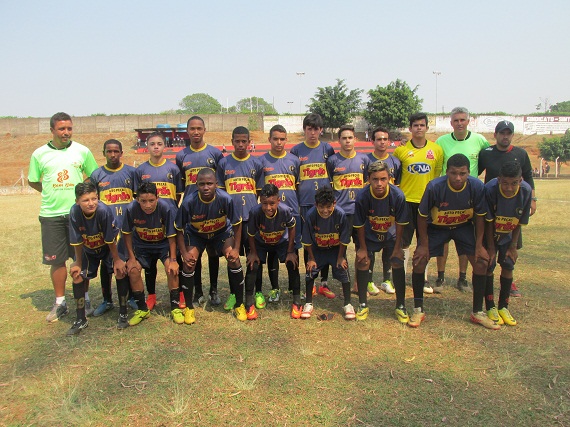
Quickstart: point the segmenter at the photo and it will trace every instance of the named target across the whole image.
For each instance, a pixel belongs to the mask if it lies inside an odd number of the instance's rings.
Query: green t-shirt
[[[436,141],[437,144],[442,147],[444,154],[444,158],[442,174],[444,176],[446,172],[448,159],[455,154],[460,153],[468,157],[470,164],[470,175],[474,177],[478,177],[478,157],[481,150],[490,146],[490,145],[483,135],[469,131],[468,132],[466,138],[463,140],[457,140],[452,133],[441,136]]]
[[[40,217],[54,217],[68,214],[75,201],[75,185],[84,181],[84,173],[88,178],[98,166],[92,154],[88,148],[76,142],[72,141],[65,149],[56,149],[51,142],[35,150],[30,160],[28,178],[29,182],[42,182],[42,198],[40,212]]]

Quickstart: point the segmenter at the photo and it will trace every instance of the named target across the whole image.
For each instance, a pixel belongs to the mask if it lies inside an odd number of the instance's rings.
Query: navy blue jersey
[[[215,171],[223,156],[222,152],[217,148],[207,144],[199,149],[195,149],[190,146],[186,147],[177,153],[175,161],[180,171],[182,180],[185,187],[184,194],[187,195],[197,189],[196,184],[197,175],[200,170],[207,167]]]
[[[339,152],[330,157],[327,161],[327,168],[335,195],[337,205],[347,214],[354,214],[354,203],[358,194],[364,186],[368,179],[368,168],[370,161],[368,157],[361,153],[354,152],[353,156],[349,158],[346,157]]]
[[[87,253],[99,253],[101,249],[114,242],[119,232],[119,228],[115,225],[115,218],[113,214],[112,209],[103,203],[99,203],[95,212],[89,218],[84,214],[79,205],[73,205],[70,211],[70,243],[74,246],[83,245],[83,250]]]
[[[389,174],[391,178],[390,181],[391,184],[399,184],[400,180],[401,172],[401,163],[399,159],[390,154],[389,154],[383,159],[378,158],[373,152],[368,154],[368,157],[371,163],[373,163],[380,160],[387,164],[389,168]]]
[[[263,211],[261,205],[254,206],[250,212],[247,231],[249,236],[254,237],[256,241],[265,245],[278,245],[288,240],[289,236],[289,229],[295,227],[296,223],[292,209],[281,203],[277,206],[277,210],[273,217],[267,217]]]
[[[309,210],[305,219],[305,223],[303,227],[302,238],[302,243],[305,247],[313,245],[313,249],[327,249],[340,246],[341,244],[347,246],[350,242],[352,230],[347,226],[346,215],[342,208],[337,205],[330,216],[326,218],[321,217],[315,206]]]
[[[135,170],[135,192],[142,181],[149,181],[155,184],[157,188],[157,194],[159,198],[167,200],[176,207],[177,205],[177,196],[182,194],[183,191],[179,169],[171,162],[164,159],[161,163],[156,165],[149,161],[142,164]]]
[[[126,164],[122,164],[118,169],[111,169],[104,165],[94,171],[90,178],[97,187],[100,201],[111,207],[116,220],[116,226],[120,228],[122,223],[125,208],[134,200],[135,178],[135,168]]]
[[[428,224],[435,226],[453,228],[472,221],[474,215],[483,216],[487,214],[487,206],[484,185],[479,179],[469,176],[466,182],[461,190],[455,190],[450,187],[446,176],[442,176],[429,181],[419,205],[418,211],[419,215],[427,218]]]
[[[330,185],[330,178],[326,166],[326,160],[334,154],[334,150],[330,144],[326,142],[319,141],[319,144],[315,147],[310,147],[304,142],[298,144],[291,149],[290,153],[298,157],[300,161],[298,196],[300,206],[313,206],[315,201],[314,198],[316,191],[320,188]]]
[[[126,209],[125,215],[121,231],[125,234],[132,234],[133,238],[133,247],[147,248],[151,249],[159,247],[169,247],[168,238],[176,236],[176,231],[174,227],[174,223],[177,211],[176,207],[167,201],[159,198],[156,209],[150,214],[146,214],[142,209],[138,201],[134,200]]]
[[[237,226],[241,222],[240,209],[236,209],[232,198],[224,191],[218,188],[213,199],[207,202],[203,201],[198,191],[193,192],[184,198],[176,217],[175,226],[177,230],[196,234],[202,238],[208,240],[226,231],[231,231],[232,226]]]
[[[381,198],[375,197],[369,184],[358,195],[355,202],[355,213],[353,227],[358,228],[365,227],[365,232],[366,240],[383,242],[389,240],[394,240],[396,233],[396,224],[405,225],[409,223],[409,212],[405,197],[402,191],[392,184],[389,184],[385,195]]]
[[[231,196],[234,201],[235,207],[240,207],[240,214],[244,222],[248,220],[250,210],[257,205],[257,196],[256,189],[262,186],[263,175],[263,171],[261,163],[256,157],[249,155],[244,159],[239,159],[232,154],[220,160],[216,170],[216,174],[219,187],[224,189]]]
[[[299,174],[300,162],[298,158],[290,153],[286,153],[280,157],[276,157],[269,152],[260,158],[263,168],[263,180],[261,184],[266,184],[270,183],[275,185],[279,190],[279,197],[283,203],[291,208],[295,215],[299,215],[299,203],[296,190],[299,179]]]
[[[486,218],[489,221],[494,221],[494,234],[495,242],[501,244],[508,243],[511,239],[512,231],[519,225],[527,225],[529,221],[532,190],[528,182],[522,181],[515,195],[511,197],[506,197],[501,191],[497,178],[494,178],[485,185],[487,203],[489,208]]]

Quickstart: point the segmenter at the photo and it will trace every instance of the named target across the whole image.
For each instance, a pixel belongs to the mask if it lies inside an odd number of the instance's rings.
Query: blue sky
[[[65,111],[76,116],[98,113],[153,113],[176,108],[185,95],[200,92],[208,93],[225,106],[245,97],[258,96],[274,103],[278,111],[298,113],[301,100],[302,110],[318,87],[334,85],[337,78],[345,79],[348,87],[369,90],[400,78],[417,88],[425,111],[432,112],[437,108],[434,70],[438,72],[437,111],[462,105],[474,112],[503,111],[516,114],[533,112],[542,97],[552,103],[569,100],[570,40],[567,30],[570,3],[563,1],[490,1],[468,2],[446,1],[270,1],[246,0],[242,2],[226,1],[73,1],[48,2],[3,0],[0,5],[3,23],[0,35],[0,115],[50,117],[54,112]]]

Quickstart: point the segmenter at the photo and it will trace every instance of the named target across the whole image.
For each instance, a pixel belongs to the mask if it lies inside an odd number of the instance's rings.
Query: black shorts
[[[157,248],[136,247],[134,248],[135,256],[141,265],[145,270],[148,270],[155,266],[157,260],[161,260],[163,264],[170,255],[169,245],[157,245]]]
[[[74,248],[70,245],[69,230],[69,214],[55,217],[39,217],[41,227],[41,231],[43,258],[43,264],[48,265],[64,265],[69,258],[74,258]]]
[[[207,246],[213,247],[218,257],[223,256],[223,248],[226,240],[234,237],[233,228],[222,232],[209,239],[207,239],[195,233],[189,232],[184,235],[185,243],[187,246],[196,247],[201,254]]]
[[[511,240],[501,244],[496,247],[497,251],[497,259],[492,259],[488,270],[489,274],[493,272],[497,264],[499,264],[503,270],[513,271],[515,266],[515,262],[510,258],[506,258],[506,253],[508,249],[512,242]]]
[[[458,255],[475,255],[475,246],[476,240],[474,227],[472,223],[468,223],[458,227],[451,228],[428,225],[428,233],[429,251],[430,257],[434,257],[443,256],[444,250],[444,244],[452,240],[454,241]]]
[[[281,263],[285,263],[289,241],[286,241],[276,245],[267,245],[263,244],[256,240],[255,242],[257,254],[260,260],[261,264],[265,264],[268,253],[276,253],[277,257]]]
[[[83,251],[82,262],[81,267],[84,274],[83,277],[89,280],[93,279],[97,277],[98,270],[101,263],[105,265],[107,269],[107,272],[112,273],[113,271],[113,259],[108,246],[100,248],[97,252],[89,252]]]
[[[339,247],[335,247],[328,249],[315,249],[313,245],[313,254],[317,265],[316,269],[306,273],[306,279],[312,278],[315,279],[323,268],[329,265],[332,267],[333,278],[338,280],[342,283],[350,282],[349,269],[338,268],[336,264],[337,262],[339,251]]]
[[[410,220],[404,228],[403,232],[402,241],[403,247],[406,248],[410,246],[415,232],[417,237],[417,218],[419,203],[406,202],[410,213]]]

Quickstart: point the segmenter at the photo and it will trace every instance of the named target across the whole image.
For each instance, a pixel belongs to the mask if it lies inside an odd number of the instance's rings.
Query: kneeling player
[[[181,285],[187,305],[184,315],[184,323],[189,324],[195,323],[195,313],[192,302],[192,296],[195,280],[194,276],[197,261],[201,256],[206,246],[212,246],[219,258],[222,254],[227,261],[230,292],[235,298],[229,309],[233,311],[236,318],[241,321],[245,321],[247,316],[243,301],[243,290],[244,282],[242,268],[239,257],[239,251],[241,231],[241,217],[234,207],[233,199],[224,191],[217,188],[217,182],[214,171],[209,168],[203,168],[197,173],[196,183],[198,191],[185,197],[181,205],[176,221],[179,248],[184,262],[181,278]]]
[[[423,309],[423,293],[425,269],[430,257],[442,256],[445,243],[454,240],[458,255],[466,255],[473,268],[473,308],[470,321],[490,329],[501,328],[483,312],[483,303],[489,255],[483,246],[483,239],[485,232],[485,216],[487,212],[484,184],[476,178],[469,176],[470,164],[469,160],[464,154],[455,154],[448,159],[446,174],[429,182],[419,205],[417,219],[419,236],[418,245],[413,256],[413,268],[412,281],[415,309],[407,325],[418,328],[425,317]]]
[[[76,204],[70,209],[70,241],[75,250],[75,261],[71,264],[70,273],[73,279],[73,292],[76,303],[77,319],[68,331],[66,335],[75,335],[88,326],[88,322],[85,315],[85,295],[90,280],[96,277],[100,263],[105,263],[108,271],[114,271],[117,280],[120,308],[120,315],[117,327],[121,329],[127,326],[127,306],[128,282],[125,262],[119,257],[116,242],[119,230],[116,226],[112,210],[103,203],[99,204],[96,186],[92,182],[88,181],[75,185]]]
[[[521,225],[527,225],[529,220],[532,192],[530,185],[522,180],[522,171],[519,162],[507,162],[501,168],[499,177],[488,182],[485,186],[489,212],[487,218],[486,235],[487,249],[491,259],[491,265],[488,271],[485,298],[488,317],[499,324],[505,323],[510,326],[515,326],[517,322],[512,316],[508,309],[509,296],[513,279],[513,270],[518,257],[517,244],[521,230]],[[499,309],[494,306],[493,271],[497,263],[501,266],[500,280]]]
[[[268,254],[275,254],[281,263],[285,263],[288,271],[289,286],[293,294],[293,303],[291,313],[292,318],[300,318],[301,313],[299,263],[295,245],[296,220],[292,208],[280,203],[279,190],[274,184],[265,184],[261,190],[260,195],[260,204],[252,208],[249,215],[248,231],[249,249],[247,256],[246,291],[247,320],[257,319],[253,295],[259,266],[264,263]]]
[[[144,180],[137,189],[137,198],[127,207],[122,229],[129,258],[127,262],[128,273],[134,298],[137,304],[138,309],[128,322],[132,327],[151,315],[145,300],[143,283],[141,273],[142,269],[149,269],[154,259],[161,259],[165,269],[170,296],[171,314],[174,322],[179,324],[184,322],[184,317],[179,306],[179,284],[178,275],[179,267],[176,257],[176,231],[174,227],[174,222],[176,215],[176,209],[173,204],[158,198],[156,184]]]
[[[314,281],[321,269],[327,265],[332,265],[333,278],[341,281],[344,299],[344,317],[348,320],[355,320],[355,311],[351,304],[350,281],[347,261],[345,257],[347,247],[350,241],[351,231],[344,211],[337,206],[333,191],[329,186],[318,189],[315,195],[315,206],[308,211],[302,233],[302,243],[307,254],[306,273],[306,302],[300,317],[306,319],[311,317],[314,308],[312,302]]]
[[[358,195],[356,199],[354,227],[357,231],[358,239],[356,243],[357,252],[356,256],[358,293],[359,297],[359,308],[356,314],[356,320],[365,320],[369,312],[367,305],[367,284],[371,281],[370,260],[374,258],[375,253],[382,250],[390,255],[396,295],[396,316],[401,323],[408,323],[409,317],[405,308],[405,287],[404,254],[402,246],[403,227],[409,223],[408,207],[403,192],[390,182],[389,166],[384,161],[376,161],[368,167],[369,184]]]

